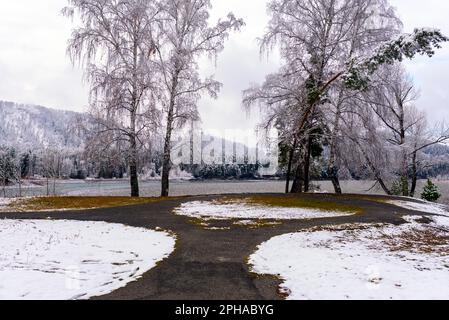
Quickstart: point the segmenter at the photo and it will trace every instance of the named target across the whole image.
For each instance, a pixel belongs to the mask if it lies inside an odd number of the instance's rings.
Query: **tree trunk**
[[[131,113],[131,124],[130,122],[131,128],[130,140],[129,157],[130,180],[131,192],[131,197],[139,197],[140,195],[139,191],[138,172],[138,165],[137,160],[138,156],[137,151],[136,123],[136,116],[137,106],[135,105],[134,109]],[[133,97],[134,101],[137,100]]]
[[[173,126],[174,116],[175,98],[173,92],[172,95],[169,107],[167,119],[166,132],[164,147],[163,160],[162,167],[163,167],[162,171],[161,192],[161,197],[169,197],[169,192],[170,184],[169,177],[171,169],[171,142]],[[175,80],[173,85],[175,87]]]
[[[342,191],[338,175],[338,171],[337,168],[334,167],[329,169],[332,171],[328,171],[328,175],[329,175],[333,186],[336,194],[342,194]]]
[[[132,197],[139,197],[140,193],[139,192],[138,171],[137,160],[137,148],[136,137],[131,135],[130,140],[131,140],[130,147],[130,157],[129,162],[130,174],[131,196]]]
[[[363,155],[369,167],[373,173],[376,179],[384,191],[387,195],[392,195],[392,193],[388,188],[383,180],[379,171],[368,156],[366,154],[363,148],[361,147],[360,142],[354,139],[351,139],[359,148]]]
[[[293,161],[295,150],[297,146],[297,139],[295,138],[293,145],[289,153],[289,159],[286,177],[286,188],[285,192],[287,195],[290,191],[290,185],[291,173],[292,169]]]
[[[161,197],[168,197],[169,195],[169,186],[170,188],[169,180],[169,176],[171,168],[171,154],[170,156],[171,148],[171,134],[172,136],[171,120],[167,122],[167,126],[168,124],[165,141],[163,158],[163,162],[162,167],[163,165],[162,174]]]
[[[310,191],[310,171],[311,159],[312,153],[311,155],[312,148],[311,150],[312,144],[312,137],[309,136],[307,140],[307,144],[305,156],[304,167],[304,192],[306,193]]]
[[[192,119],[191,123],[190,134],[190,171],[191,169],[193,174],[194,158],[194,122]],[[223,163],[224,165],[224,160]]]
[[[291,192],[292,193],[302,193],[303,191],[304,181],[303,164],[301,163],[299,164],[298,164],[295,176],[292,187]]]
[[[140,195],[139,189],[138,172],[138,158],[137,145],[136,120],[139,104],[139,98],[137,81],[138,77],[137,75],[138,53],[138,45],[137,38],[135,35],[134,39],[133,50],[133,71],[132,94],[132,108],[130,116],[130,124],[131,128],[130,139],[129,161],[130,177],[131,193],[131,197],[139,197]]]
[[[387,195],[392,195],[392,193],[388,188],[382,178],[378,177],[377,176],[377,180],[380,185],[384,191]]]
[[[408,168],[407,153],[404,151],[406,150],[402,150],[402,159],[401,178],[401,183],[402,195],[406,197],[410,196],[409,195],[409,177]]]
[[[19,198],[23,197],[22,196],[22,183],[21,179],[18,180],[19,188]]]
[[[179,78],[181,71],[178,61],[175,66],[175,71],[171,82],[169,107],[167,117],[166,133],[164,147],[162,176],[161,187],[161,197],[168,197],[169,195],[170,182],[169,181],[169,176],[171,169],[171,142],[173,127],[175,116],[176,95],[178,86]]]
[[[336,194],[342,194],[342,191],[338,175],[338,169],[336,165],[337,155],[337,138],[339,130],[339,123],[341,114],[340,107],[338,105],[335,119],[335,123],[334,130],[331,135],[330,152],[329,163],[327,173],[333,185]]]
[[[408,197],[409,193],[408,177],[409,178],[408,172],[408,168],[407,153],[405,149],[406,140],[405,119],[405,115],[403,103],[398,100],[400,108],[399,118],[400,134],[400,143],[402,155],[401,181],[402,195]]]
[[[417,152],[414,152],[412,158],[412,180],[410,192],[410,197],[415,197],[415,195],[417,184]]]

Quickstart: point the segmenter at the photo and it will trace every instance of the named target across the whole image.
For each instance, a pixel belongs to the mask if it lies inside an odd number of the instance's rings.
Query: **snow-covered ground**
[[[449,215],[449,212],[448,207],[445,206],[440,204],[422,201],[419,202],[402,200],[388,200],[387,203],[400,207],[411,210],[417,211],[434,214],[445,215]]]
[[[101,222],[87,222],[39,220],[0,220],[0,299],[55,299],[59,300],[74,299],[84,299],[109,293],[135,280],[170,254],[175,248],[175,238],[167,233]]]
[[[437,217],[432,224],[421,224],[415,221],[422,217],[406,217],[410,223],[400,226],[369,227],[351,231],[345,230],[341,231],[329,230],[288,234],[276,237],[260,245],[256,253],[251,256],[249,261],[255,273],[275,275],[284,280],[281,289],[291,300],[314,299],[378,299],[382,300],[397,299],[449,299],[449,218]]]
[[[13,199],[4,198],[0,198],[0,206],[8,206],[12,200]]]
[[[4,198],[0,198],[0,212],[5,211],[6,211],[9,206],[13,200],[13,199]]]
[[[177,214],[197,218],[214,219],[218,220],[235,219],[280,219],[293,220],[321,218],[344,216],[354,215],[355,213],[338,211],[327,211],[303,208],[290,208],[272,207],[260,205],[254,205],[243,202],[239,203],[222,203],[211,201],[196,201],[184,203],[173,211]]]

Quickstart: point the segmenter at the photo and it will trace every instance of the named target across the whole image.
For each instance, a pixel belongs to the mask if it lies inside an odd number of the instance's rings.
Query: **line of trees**
[[[260,40],[261,53],[280,50],[283,66],[274,74],[268,75],[264,83],[244,91],[243,103],[248,109],[258,104],[266,118],[261,125],[267,132],[275,127],[279,133],[281,160],[287,175],[286,192],[309,192],[314,158],[325,158],[325,174],[332,182],[336,193],[342,193],[339,179],[342,171],[350,171],[353,175],[369,173],[386,192],[414,196],[417,180],[423,171],[428,170],[422,151],[449,138],[448,129],[441,123],[438,128],[429,128],[424,115],[415,108],[416,90],[400,64],[403,59],[421,55],[432,56],[441,43],[449,40],[437,29],[416,29],[412,34],[402,34],[401,22],[387,0],[271,0],[268,6],[270,18],[266,33]],[[169,174],[172,166],[171,151],[174,131],[199,119],[197,104],[202,95],[217,96],[222,85],[211,77],[203,79],[200,75],[198,62],[202,57],[217,58],[231,32],[239,30],[245,23],[231,14],[214,24],[209,24],[210,0],[162,0],[156,1],[134,0],[68,0],[68,6],[63,9],[64,16],[79,18],[81,26],[75,29],[68,44],[68,53],[74,65],[78,63],[85,69],[85,77],[90,86],[90,120],[78,124],[86,135],[85,162],[83,170],[107,177],[129,176],[132,196],[140,196],[138,177],[144,163],[155,163],[162,168],[161,196],[169,196]],[[49,152],[48,162],[59,168],[62,160]],[[60,176],[60,170],[47,169],[43,176]],[[10,174],[4,174],[3,185],[13,178]]]
[[[169,195],[169,174],[171,167],[170,155],[172,134],[174,129],[184,125],[189,120],[198,119],[197,103],[201,95],[205,93],[215,97],[221,85],[212,78],[202,79],[199,74],[198,59],[204,56],[215,58],[223,50],[224,42],[231,31],[240,29],[244,22],[230,13],[227,18],[212,26],[208,22],[211,5],[209,0],[161,0],[157,1],[137,0],[68,0],[69,5],[62,12],[69,17],[76,16],[80,18],[82,26],[74,30],[68,46],[69,55],[74,63],[80,62],[85,70],[86,78],[91,87],[90,112],[95,120],[94,128],[89,128],[91,140],[90,144],[92,152],[100,152],[112,148],[126,155],[131,185],[131,196],[139,197],[138,166],[138,152],[143,148],[150,148],[155,136],[164,136],[162,186],[161,196]]]
[[[86,164],[85,160],[81,160],[80,155],[75,153],[55,148],[46,148],[39,150],[31,150],[21,151],[13,147],[4,146],[0,146],[0,179],[1,191],[4,197],[6,197],[6,187],[11,185],[18,186],[18,197],[22,196],[22,186],[25,179],[43,178],[46,182],[46,191],[47,195],[56,194],[56,180],[65,178],[82,179],[87,177]]]
[[[17,159],[15,150],[11,148],[0,148],[0,176],[3,196],[6,197],[6,186],[13,182],[20,181],[21,177],[21,163]]]
[[[274,50],[280,50],[283,65],[278,72],[267,76],[265,83],[250,88],[244,92],[243,102],[248,109],[258,105],[266,116],[261,126],[267,130],[273,127],[278,128],[282,154],[287,177],[286,192],[308,192],[310,185],[310,166],[318,145],[328,149],[327,166],[327,176],[332,182],[336,193],[342,193],[339,178],[341,169],[358,167],[369,172],[387,194],[398,193],[412,197],[416,189],[417,174],[420,168],[422,151],[428,147],[449,139],[449,130],[441,124],[439,130],[429,130],[424,117],[414,106],[417,95],[412,82],[407,77],[400,63],[406,58],[411,59],[417,55],[433,56],[435,52],[448,38],[435,29],[416,29],[410,34],[403,34],[401,22],[387,0],[271,0],[268,7],[270,18],[266,33],[260,41],[261,53],[269,53]]]

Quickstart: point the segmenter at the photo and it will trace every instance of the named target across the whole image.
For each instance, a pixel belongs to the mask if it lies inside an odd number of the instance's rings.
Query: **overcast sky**
[[[82,81],[82,71],[72,67],[66,55],[66,44],[73,26],[69,20],[61,16],[60,12],[65,0],[21,0],[7,1],[3,0],[0,9],[0,99],[23,103],[36,104],[67,110],[85,111],[87,104],[87,88]],[[256,38],[262,35],[267,22],[266,7],[266,0],[212,0],[214,7],[212,14],[213,21],[231,11],[237,16],[245,19],[246,27],[238,34],[233,34],[226,44],[226,49],[220,56],[215,71],[206,62],[203,69],[215,74],[217,79],[225,84],[218,100],[203,99],[200,104],[204,128],[227,129],[252,129],[257,122],[257,115],[253,113],[249,118],[242,112],[241,103],[242,90],[246,89],[251,83],[261,83],[265,75],[276,70],[279,62],[275,55],[269,58],[260,58]],[[406,65],[421,92],[421,97],[418,103],[419,108],[426,109],[431,122],[449,118],[449,44],[432,59],[419,58]],[[445,34],[449,35],[449,1],[441,0],[390,0],[405,24],[405,31],[412,31],[414,27],[436,27],[442,29]]]

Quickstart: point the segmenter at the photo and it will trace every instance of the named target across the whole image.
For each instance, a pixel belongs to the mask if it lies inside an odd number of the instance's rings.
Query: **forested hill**
[[[20,152],[38,152],[48,148],[73,155],[75,154],[79,155],[83,154],[85,143],[85,136],[77,128],[77,124],[81,121],[89,121],[86,114],[68,111],[64,111],[52,109],[40,106],[19,104],[11,102],[0,101],[0,146],[12,147]],[[424,149],[424,156],[423,161],[433,165],[424,167],[420,172],[420,177],[447,175],[449,171],[449,145],[438,144]],[[218,157],[222,149],[222,140],[217,138],[215,139],[205,136],[202,144],[204,149],[202,153],[207,154],[211,153]],[[237,144],[236,148],[242,156],[245,145]],[[226,146],[232,151],[232,143],[226,140]],[[216,158],[216,163],[220,163],[221,159]],[[254,154],[254,150],[250,150],[250,154]],[[318,168],[318,172],[326,169]]]
[[[81,134],[76,128],[77,121],[85,116],[83,114],[69,111],[64,111],[52,109],[40,106],[19,104],[11,102],[0,101],[0,145],[33,150],[46,148],[71,149],[83,148],[84,140]]]
[[[449,155],[449,145],[445,144],[436,144],[438,145],[431,146],[425,149],[425,153],[432,156],[444,156]]]

